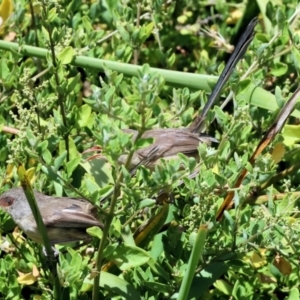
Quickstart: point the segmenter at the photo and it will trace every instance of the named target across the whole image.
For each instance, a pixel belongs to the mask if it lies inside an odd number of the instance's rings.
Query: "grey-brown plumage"
[[[151,169],[153,169],[160,158],[168,159],[175,158],[178,153],[181,153],[187,156],[191,156],[198,159],[198,149],[199,143],[204,143],[209,144],[212,142],[218,142],[216,139],[208,136],[190,132],[188,129],[182,128],[159,128],[146,131],[142,136],[142,138],[153,138],[153,143],[146,147],[137,150],[134,154],[131,162],[130,169],[131,170],[142,164]],[[123,132],[127,134],[132,134],[132,139],[134,140],[139,132],[131,129],[123,129]],[[122,155],[118,158],[120,163],[125,163],[128,155]]]
[[[34,190],[34,194],[41,214],[48,233],[49,238],[52,244],[57,244],[85,240],[90,239],[90,236],[86,233],[86,229],[93,226],[97,226],[103,229],[103,225],[98,221],[96,215],[97,211],[95,207],[84,199],[78,199],[66,197],[56,197],[48,196]],[[27,234],[29,238],[38,243],[42,243],[42,238],[40,234],[29,205],[22,188],[14,188],[4,193],[0,197],[0,207],[10,214],[17,225]]]
[[[220,76],[206,104],[201,112],[188,128],[163,128],[153,129],[145,132],[142,137],[145,138],[153,138],[154,140],[153,144],[147,147],[137,150],[134,154],[129,169],[133,174],[135,171],[137,166],[143,165],[151,169],[156,165],[160,158],[168,159],[173,158],[179,153],[197,158],[198,158],[197,146],[202,142],[209,144],[212,142],[217,142],[217,140],[211,137],[200,134],[198,134],[203,129],[205,120],[209,111],[220,95],[224,86],[234,70],[237,63],[244,55],[255,34],[254,29],[258,22],[258,18],[253,18],[249,23],[245,31],[240,38],[232,54]],[[129,129],[123,129],[123,132],[129,134],[133,134],[133,139],[135,139],[138,133],[136,131]],[[126,163],[128,155],[121,155],[119,158],[119,163]]]

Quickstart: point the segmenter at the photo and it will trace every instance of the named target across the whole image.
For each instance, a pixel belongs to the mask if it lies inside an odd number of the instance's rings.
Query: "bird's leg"
[[[59,250],[54,247],[54,245],[51,246],[53,247],[51,247],[53,251],[53,255],[55,259],[57,259],[59,255]],[[43,245],[42,250],[43,254],[47,257],[49,257],[45,247]]]

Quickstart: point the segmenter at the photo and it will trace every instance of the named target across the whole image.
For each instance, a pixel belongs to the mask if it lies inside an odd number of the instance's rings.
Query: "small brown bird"
[[[66,197],[56,197],[48,196],[34,190],[35,197],[44,223],[46,227],[49,239],[52,244],[59,244],[77,241],[82,241],[91,239],[91,237],[87,234],[86,229],[93,226],[97,226],[103,229],[103,225],[97,219],[97,209],[91,204],[85,200]],[[0,195],[0,207],[8,213],[19,227],[24,231],[29,238],[38,243],[42,243],[42,238],[27,200],[22,188],[14,188]]]
[[[153,143],[145,148],[138,149],[134,154],[131,161],[130,170],[134,169],[141,164],[153,170],[155,166],[158,163],[160,158],[169,159],[175,158],[178,153],[181,153],[187,156],[199,159],[198,150],[199,143],[211,144],[211,142],[218,142],[218,140],[212,137],[205,135],[191,132],[187,129],[183,128],[160,128],[147,131],[142,135],[142,138],[153,138]],[[123,129],[122,131],[127,134],[132,134],[132,139],[134,140],[139,132],[131,129]],[[119,163],[125,163],[127,159],[127,155],[121,155],[119,158]]]
[[[255,33],[254,29],[258,22],[257,18],[253,18],[248,25],[245,31],[239,40],[232,54],[218,80],[205,106],[201,112],[188,128],[160,128],[147,131],[143,134],[142,138],[153,138],[154,140],[153,144],[144,148],[137,150],[134,154],[129,169],[133,175],[138,165],[143,165],[151,169],[157,164],[160,158],[168,159],[173,158],[179,153],[198,158],[197,146],[202,142],[209,144],[212,142],[218,142],[216,139],[199,133],[202,129],[208,112],[214,104],[220,95],[224,86],[228,80],[238,62],[243,56],[254,37]],[[138,133],[134,130],[128,129],[123,129],[123,132],[129,134],[133,134],[133,139],[135,139]],[[125,163],[127,159],[128,155],[121,155],[119,158],[119,163]],[[97,150],[97,146],[85,151],[84,153]],[[91,158],[99,156],[103,155],[96,155]]]

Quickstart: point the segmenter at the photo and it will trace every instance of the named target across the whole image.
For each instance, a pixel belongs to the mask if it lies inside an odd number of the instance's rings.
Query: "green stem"
[[[150,68],[150,71],[155,72],[163,76],[167,84],[181,88],[187,87],[193,90],[203,90],[207,92],[211,92],[212,88],[215,84],[218,78],[217,76],[199,74],[195,74],[154,68]],[[89,68],[103,71],[105,67],[117,72],[122,73],[127,76],[138,76],[138,70],[141,70],[141,66],[106,60],[83,56],[76,56],[72,62],[72,65],[84,68]],[[236,96],[237,101],[244,100],[246,99],[250,104],[269,110],[274,111],[278,109],[278,106],[274,95],[260,87],[250,83],[244,91]],[[31,57],[36,57],[46,59],[47,49],[24,45],[20,46],[16,43],[0,40],[0,49],[14,52]],[[300,119],[300,112],[296,109],[291,115]]]
[[[121,170],[116,181],[115,187],[113,193],[110,203],[109,211],[108,211],[101,241],[100,241],[97,255],[96,268],[96,275],[94,279],[92,300],[99,300],[100,275],[103,259],[103,253],[106,245],[106,241],[108,237],[110,227],[114,216],[115,206],[116,206],[118,197],[120,193],[121,188],[121,184],[123,181],[123,173]],[[128,156],[125,164],[125,168],[128,169],[134,153],[134,150],[131,150]],[[142,137],[143,131],[139,131],[137,136],[134,142],[138,141]]]
[[[18,170],[18,176],[21,182],[22,187],[25,195],[30,207],[39,231],[42,237],[43,244],[45,248],[48,258],[49,258],[50,266],[49,270],[53,279],[54,287],[54,293],[55,299],[61,299],[61,289],[59,280],[57,275],[56,266],[57,261],[54,254],[50,240],[48,236],[47,230],[40,212],[39,208],[29,181],[26,175],[26,172],[23,166],[19,163]]]
[[[42,1],[43,13],[43,17],[47,21],[43,22],[44,27],[48,30],[49,36],[49,40],[51,59],[52,57],[52,63],[55,69],[54,73],[54,77],[57,88],[61,83],[58,74],[58,66],[55,51],[55,45],[54,41],[52,37],[52,33],[53,33],[50,25],[47,19],[48,13],[48,6],[45,1]],[[61,112],[63,123],[65,130],[67,129],[67,121],[65,107],[63,98],[64,99],[65,98],[63,94],[57,90],[57,97]],[[70,159],[69,148],[69,134],[68,129],[64,134],[63,136],[67,153],[67,161],[71,160]]]
[[[203,251],[206,237],[208,232],[207,225],[200,225],[196,238],[192,251],[188,264],[182,283],[180,289],[177,300],[184,300],[188,299],[188,296],[190,289],[191,284],[195,274],[195,271],[199,261],[199,259]]]

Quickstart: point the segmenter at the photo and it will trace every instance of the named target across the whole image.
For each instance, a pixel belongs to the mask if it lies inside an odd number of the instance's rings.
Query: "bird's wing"
[[[152,160],[156,160],[163,157],[168,157],[173,156],[179,153],[188,154],[188,153],[197,152],[197,148],[199,144],[202,140],[198,134],[194,134],[186,130],[182,129],[173,129],[168,129],[151,130],[146,132],[142,137],[152,137],[155,139],[153,144],[147,147],[138,150],[137,153],[140,156],[145,158],[150,156],[153,148],[156,148],[155,154],[151,158]]]
[[[44,222],[46,226],[67,227],[87,228],[93,226],[97,226],[102,228],[103,226],[101,223],[90,214],[83,211],[81,207],[79,205],[77,206],[73,204],[69,207],[63,208],[64,209],[57,208],[59,209],[54,210],[54,212],[51,216],[43,217]]]

